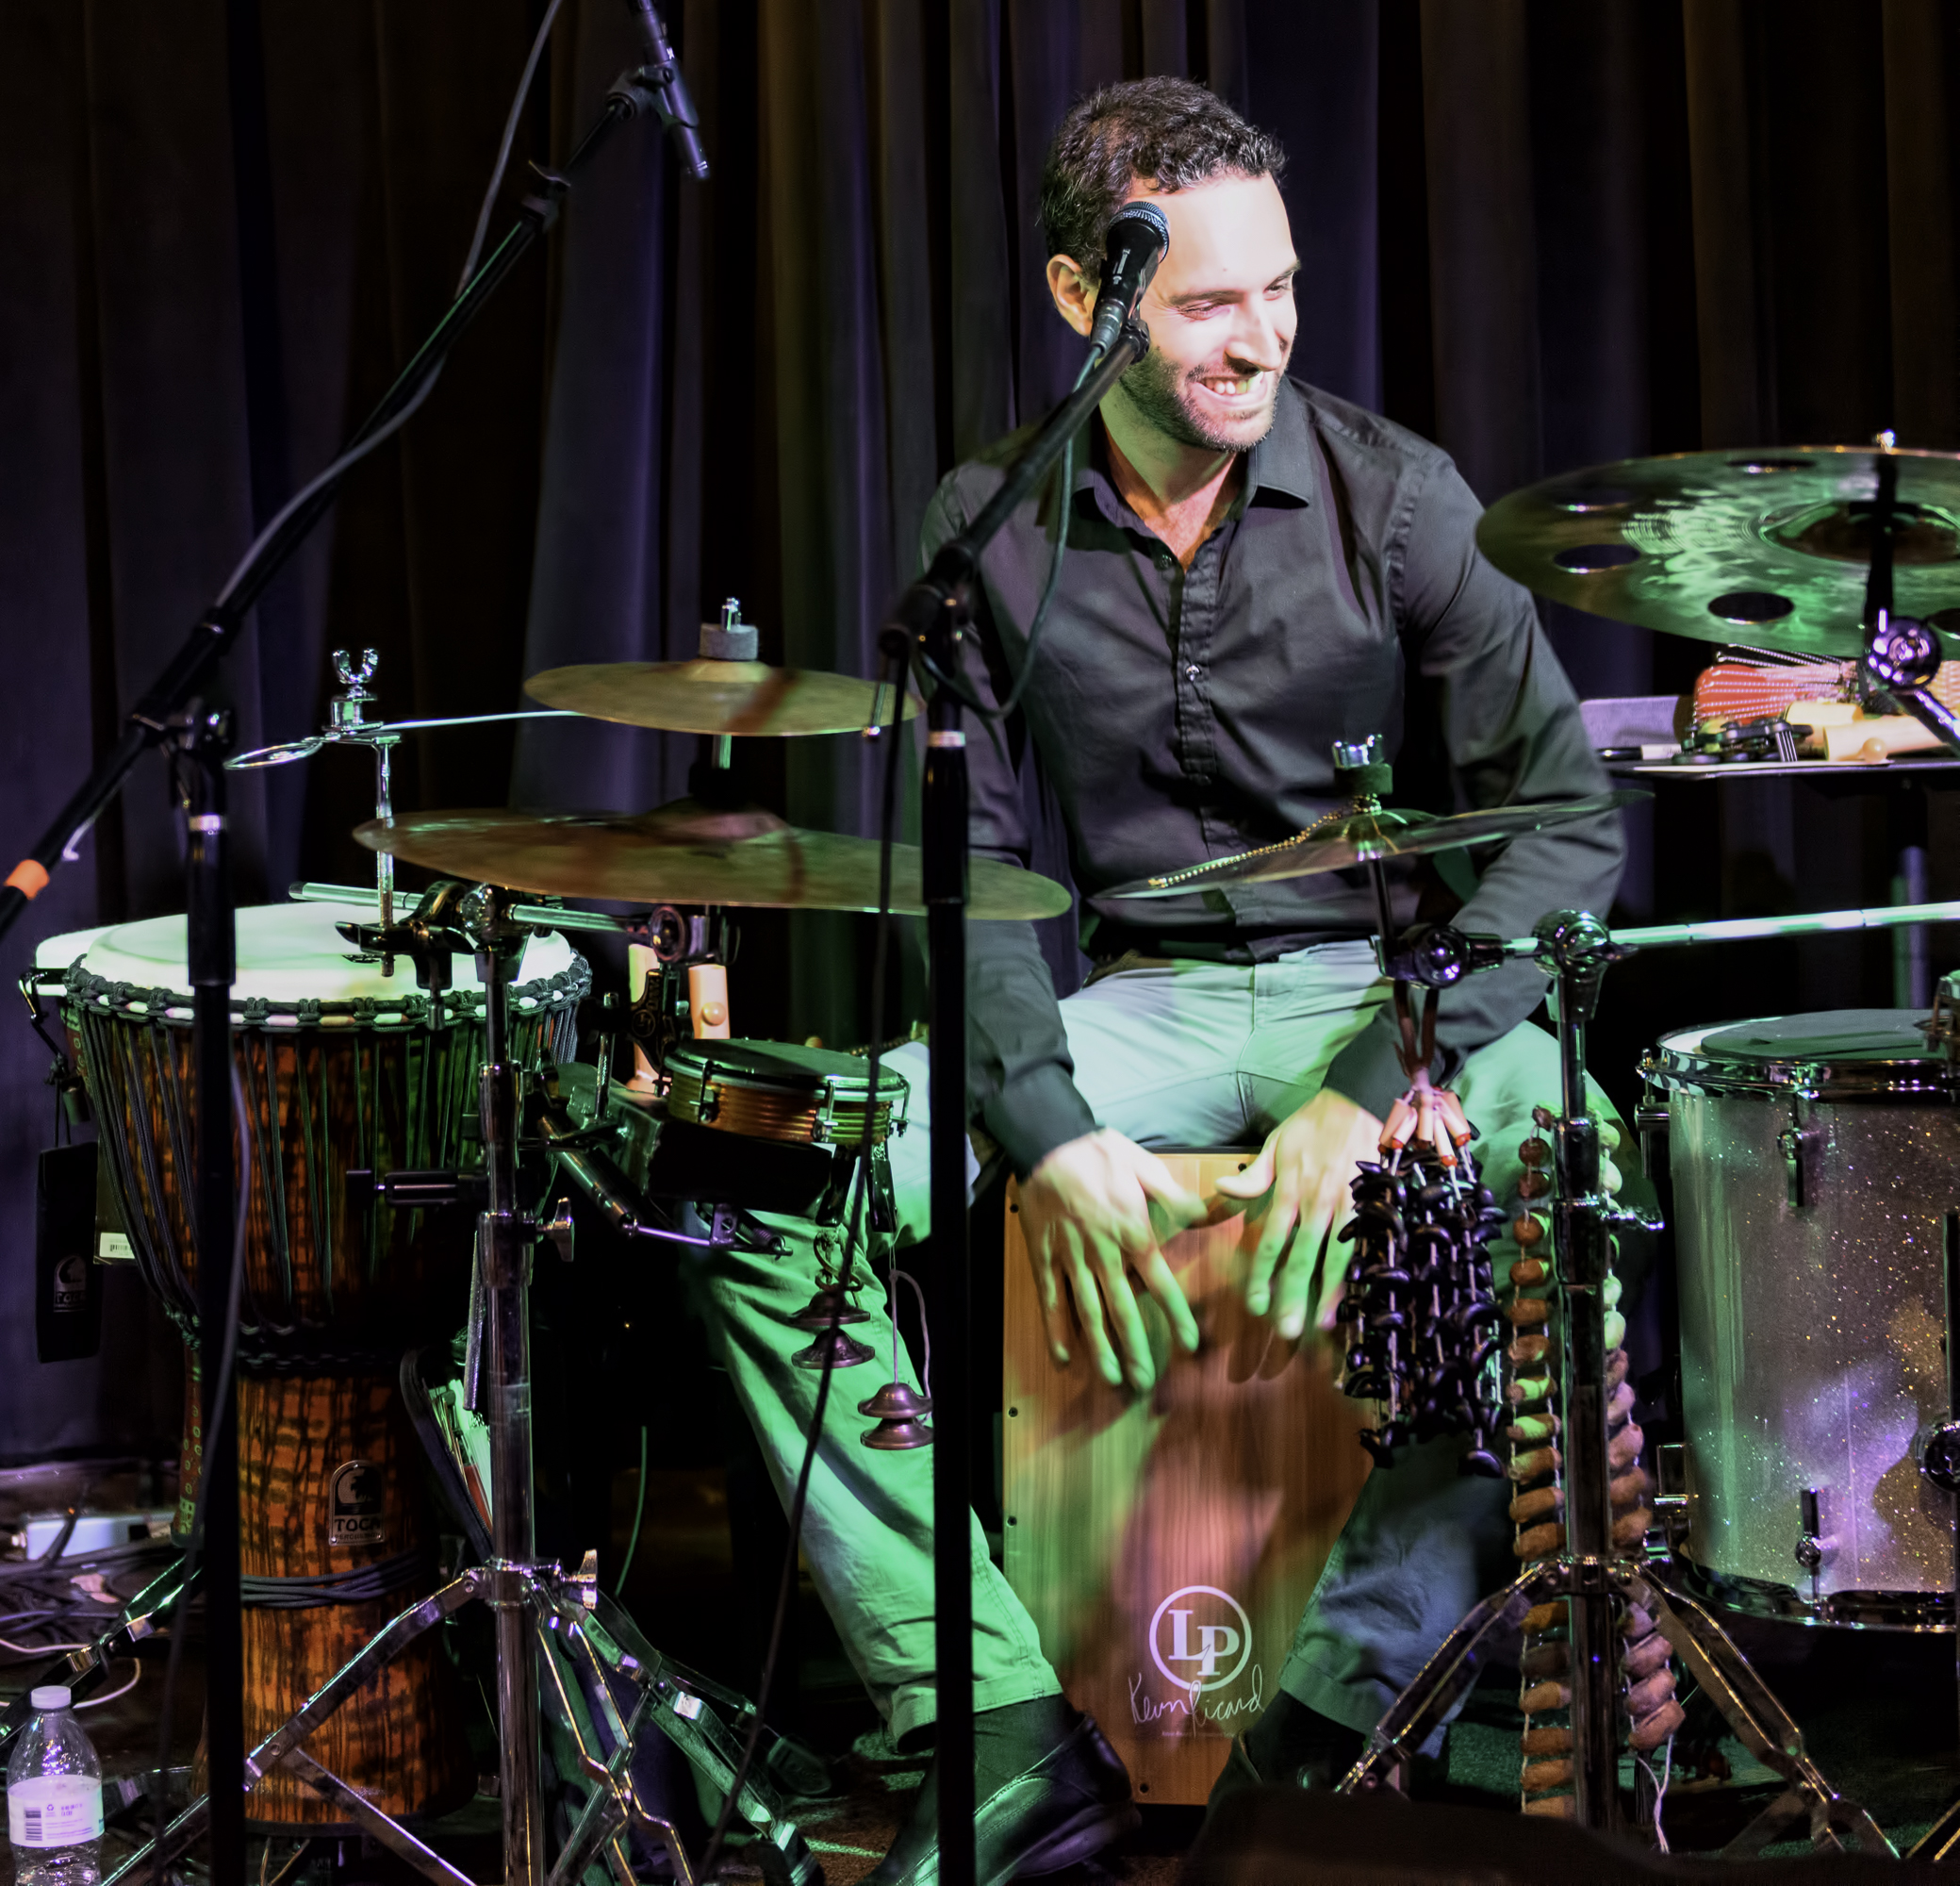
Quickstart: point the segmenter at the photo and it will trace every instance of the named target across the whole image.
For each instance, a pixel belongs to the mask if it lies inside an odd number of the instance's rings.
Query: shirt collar
[[[1246,480],[1237,509],[1252,505],[1264,492],[1282,494],[1305,505],[1312,502],[1315,491],[1314,455],[1306,401],[1292,380],[1282,376],[1271,431],[1247,455]],[[1122,524],[1135,522],[1120,494],[1110,469],[1106,434],[1098,419],[1092,421],[1079,437],[1074,492],[1091,491],[1099,509],[1112,522]]]

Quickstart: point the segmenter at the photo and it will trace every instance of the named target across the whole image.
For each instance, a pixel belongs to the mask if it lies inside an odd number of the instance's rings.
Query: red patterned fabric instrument
[[[1849,701],[1853,699],[1857,662],[1788,654],[1766,650],[1724,649],[1713,665],[1699,675],[1692,691],[1692,723],[1743,721],[1784,715],[1796,703],[1809,701]],[[1960,712],[1960,662],[1943,662],[1933,684],[1933,692],[1944,704]]]

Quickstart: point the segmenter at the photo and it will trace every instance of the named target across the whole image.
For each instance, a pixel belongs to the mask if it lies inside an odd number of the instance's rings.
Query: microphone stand
[[[968,794],[962,710],[968,694],[957,672],[981,553],[1017,507],[1030,496],[1120,375],[1149,351],[1148,331],[1132,318],[1113,347],[1048,417],[980,515],[939,549],[927,573],[904,591],[879,637],[885,655],[915,663],[928,692],[928,746],[921,788],[922,874],[928,930],[930,1042],[930,1198],[935,1261],[946,1280],[952,1321],[935,1354],[934,1528],[939,1876],[945,1886],[972,1886],[975,1879],[975,1735],[973,1720],[969,1303],[970,1264],[966,1168],[967,1085],[965,913],[968,863]]]
[[[190,1183],[197,1233],[206,1491],[204,1547],[208,1672],[207,1724],[212,1886],[244,1886],[245,1763],[235,1400],[218,1401],[238,1202],[232,1152],[230,1003],[235,960],[235,902],[226,852],[222,759],[230,740],[229,718],[197,705],[256,602],[336,499],[347,464],[297,505],[207,609],[129,716],[123,734],[0,886],[0,937],[5,935],[63,862],[76,861],[76,848],[146,753],[162,745],[179,758],[187,775],[189,963],[193,990],[192,1065],[196,1071],[195,1169]],[[622,124],[647,112],[691,127],[692,112],[669,53],[661,62],[630,68],[615,81],[597,118],[557,172],[535,167],[539,189],[523,199],[518,220],[454,298],[422,344],[349,442],[351,452],[404,413],[514,267],[553,223],[576,178]]]

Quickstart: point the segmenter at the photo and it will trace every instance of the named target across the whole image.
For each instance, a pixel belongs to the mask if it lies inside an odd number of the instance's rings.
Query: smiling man
[[[1350,1182],[1406,1081],[1371,947],[1373,895],[1359,869],[1142,902],[1109,897],[1112,887],[1281,841],[1341,807],[1332,747],[1384,736],[1402,802],[1441,812],[1582,797],[1606,785],[1529,597],[1477,554],[1478,503],[1441,451],[1404,429],[1288,376],[1303,279],[1277,180],[1282,152],[1198,85],[1161,77],[1105,90],[1068,113],[1050,150],[1042,190],[1049,290],[1062,319],[1087,335],[1110,222],[1126,201],[1147,199],[1167,219],[1169,248],[1139,308],[1152,342],[1079,438],[1073,485],[1025,505],[984,554],[965,676],[980,700],[1000,701],[1021,675],[1065,506],[1068,548],[1019,712],[968,727],[976,853],[1028,864],[1033,769],[1062,813],[1094,975],[1082,992],[1058,1003],[1031,926],[988,923],[970,931],[973,1114],[1021,1179],[1023,1225],[1055,1360],[1148,1391],[1156,1373],[1132,1280],[1156,1297],[1186,1348],[1199,1334],[1158,1240],[1201,1213],[1148,1148],[1258,1145],[1258,1159],[1220,1190],[1247,1201],[1253,1244],[1245,1297],[1289,1340],[1330,1322],[1342,1291]],[[1436,1440],[1372,1477],[1300,1626],[1273,1706],[1238,1745],[1225,1780],[1332,1778],[1358,1754],[1364,1732],[1474,1600],[1510,1574],[1500,1487],[1458,1476],[1461,1444]],[[1524,1019],[1543,997],[1542,976],[1524,963],[1450,989],[1441,1001],[1436,1078],[1456,1088],[1480,1130],[1486,1181],[1510,1203],[1530,1112],[1558,1091],[1553,1040]],[[1436,870],[1408,861],[1392,872],[1397,919],[1447,915],[1467,930],[1523,935],[1548,910],[1609,905],[1622,846],[1611,819],[1575,823]],[[947,476],[924,527],[927,557],[985,504],[1023,441],[1018,436]]]

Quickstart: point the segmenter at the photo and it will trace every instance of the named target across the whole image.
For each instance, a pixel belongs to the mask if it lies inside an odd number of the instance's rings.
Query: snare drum
[[[1919,1630],[1953,1628],[1954,1502],[1915,1464],[1915,1439],[1945,1414],[1943,1213],[1960,1200],[1960,1124],[1952,1069],[1928,1044],[1913,1011],[1845,1010],[1687,1031],[1666,1037],[1641,1063],[1652,1097],[1665,1099],[1674,1198],[1690,1570],[1706,1594],[1738,1610],[1820,1624]]]
[[[461,965],[438,1009],[400,957],[393,977],[338,935],[333,906],[288,904],[239,910],[232,1040],[250,1142],[238,1395],[247,1742],[267,1735],[385,1622],[436,1586],[435,1539],[413,1434],[395,1384],[403,1349],[452,1332],[464,1316],[471,1236],[465,1216],[349,1200],[347,1171],[471,1166],[484,1035],[482,988]],[[191,1198],[195,1146],[184,918],[178,916],[50,939],[37,951],[37,981],[61,987],[61,1012],[98,1117],[103,1168],[138,1264],[189,1344],[197,1340]],[[469,1795],[474,1773],[449,1695],[448,1670],[433,1634],[423,1636],[307,1740],[314,1757],[391,1814],[437,1812]],[[588,970],[561,937],[528,943],[512,989],[511,1057],[528,1064],[570,1052]],[[339,1828],[345,1815],[276,1766],[252,1790],[247,1811],[257,1827]],[[187,1419],[183,1524],[196,1487],[195,1419]]]

